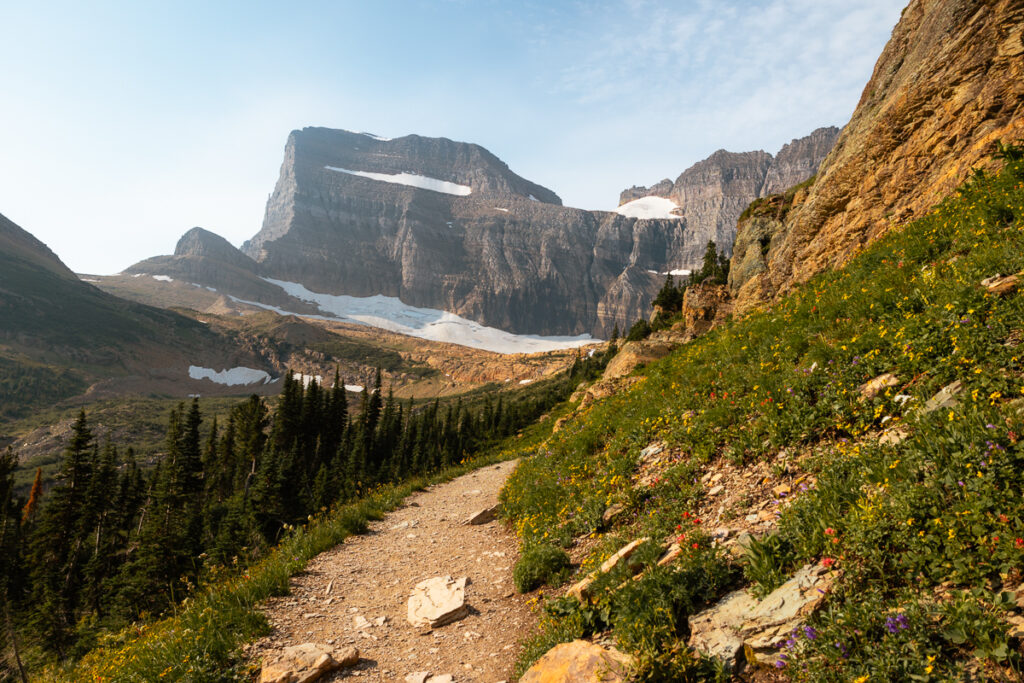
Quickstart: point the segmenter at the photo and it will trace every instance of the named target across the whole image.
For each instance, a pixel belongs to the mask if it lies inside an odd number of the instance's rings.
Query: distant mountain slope
[[[0,215],[0,361],[0,417],[11,401],[30,406],[35,398],[19,390],[19,378],[70,374],[69,393],[100,380],[130,380],[141,389],[148,380],[165,389],[176,386],[182,395],[201,386],[189,382],[188,369],[191,364],[220,369],[243,365],[260,368],[260,358],[236,349],[230,339],[217,334],[199,322],[173,312],[120,299],[78,279],[41,241]],[[46,392],[49,400],[53,400],[52,392]]]
[[[1024,5],[1018,0],[913,0],[906,8],[879,60],[851,119],[819,171],[817,180],[804,196],[796,198],[784,219],[771,226],[751,221],[736,240],[759,247],[733,256],[746,263],[743,277],[734,278],[733,287],[742,309],[777,296],[817,273],[844,263],[864,246],[896,226],[920,216],[970,174],[972,169],[994,151],[996,141],[1010,143],[1024,139]]]

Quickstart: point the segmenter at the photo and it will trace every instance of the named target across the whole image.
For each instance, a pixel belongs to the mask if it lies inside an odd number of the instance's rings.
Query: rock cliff
[[[620,205],[647,196],[657,196],[670,199],[681,207],[687,226],[687,242],[677,258],[683,268],[699,265],[708,241],[713,239],[718,246],[730,252],[735,236],[736,222],[746,207],[755,199],[784,190],[813,176],[839,136],[839,128],[823,127],[786,145],[774,156],[763,151],[736,153],[720,150],[684,171],[674,182],[666,179],[649,188],[635,186],[621,193]]]
[[[556,194],[515,174],[496,157],[477,145],[415,136],[388,140],[365,134],[308,127],[289,136],[279,179],[267,206],[263,227],[241,250],[256,262],[259,275],[299,283],[314,291],[333,294],[394,296],[411,305],[444,309],[484,324],[519,333],[607,335],[616,324],[622,329],[644,314],[666,271],[697,265],[709,238],[728,248],[739,213],[760,193],[768,178],[789,179],[815,167],[826,147],[830,128],[785,147],[778,160],[762,152],[735,154],[721,151],[685,172],[676,182],[655,186],[682,207],[683,217],[638,218],[613,212],[587,211],[564,207]]]
[[[818,171],[817,180],[803,197],[791,197],[785,217],[753,216],[741,225],[734,254],[732,288],[741,310],[781,295],[821,271],[841,265],[865,245],[899,225],[920,216],[967,177],[973,168],[987,163],[997,141],[1014,142],[1024,138],[1024,5],[1018,0],[913,0],[905,9],[866,86],[852,118]]]

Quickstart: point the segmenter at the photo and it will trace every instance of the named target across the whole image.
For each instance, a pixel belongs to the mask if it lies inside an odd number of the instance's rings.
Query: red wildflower
[[[835,562],[834,558],[826,557],[822,559],[822,564],[825,568],[829,568],[833,566]]]

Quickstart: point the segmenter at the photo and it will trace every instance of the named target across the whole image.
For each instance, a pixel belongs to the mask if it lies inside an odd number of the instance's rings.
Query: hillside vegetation
[[[841,269],[814,278],[786,299],[700,338],[642,370],[643,379],[627,391],[582,409],[518,468],[503,492],[504,509],[529,557],[563,556],[560,547],[583,555],[581,577],[633,538],[652,537],[632,558],[596,580],[587,599],[541,597],[545,618],[520,663],[520,672],[557,642],[610,633],[619,648],[635,656],[639,680],[715,680],[723,667],[687,649],[689,617],[744,585],[761,597],[806,564],[822,563],[840,574],[824,604],[801,629],[781,641],[771,672],[796,681],[960,680],[976,674],[995,680],[1019,680],[1024,667],[1020,641],[1008,635],[1008,620],[1019,619],[1024,543],[1024,475],[1021,343],[1024,339],[1024,301],[1012,280],[985,286],[981,281],[1024,269],[1024,149],[1008,147],[999,154],[1006,166],[996,175],[977,174],[924,218],[894,230]],[[751,542],[745,555],[730,554],[714,537],[716,529],[742,523],[745,505],[719,509],[701,478],[726,468],[765,472],[774,484],[789,482],[767,509],[779,511],[772,535]],[[652,477],[640,452],[651,443],[664,444],[668,456]],[[664,542],[675,541],[682,553],[673,562],[656,567]],[[945,401],[930,399],[946,386]],[[617,503],[622,513],[605,515]]]

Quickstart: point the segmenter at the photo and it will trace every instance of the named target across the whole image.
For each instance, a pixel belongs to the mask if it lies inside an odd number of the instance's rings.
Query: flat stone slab
[[[621,683],[627,680],[627,674],[632,661],[631,657],[612,648],[607,648],[582,640],[578,640],[555,646],[544,655],[519,679],[519,683]]]
[[[449,576],[437,577],[421,582],[415,586],[408,600],[408,622],[414,626],[436,628],[463,618],[468,615],[468,608],[465,603],[465,588],[468,578],[463,577],[456,580]]]
[[[778,651],[777,644],[785,640],[793,630],[803,624],[804,620],[818,608],[827,596],[838,574],[819,564],[805,566],[781,586],[759,601],[747,590],[736,591],[727,595],[715,605],[691,617],[689,621],[691,631],[690,646],[734,666],[749,658],[765,664],[773,664]]]
[[[354,666],[359,660],[358,650],[353,647],[335,649],[327,645],[312,643],[306,643],[286,648],[278,659],[271,663],[263,666],[260,677],[260,683],[311,683],[319,679],[324,675],[340,668]]]

